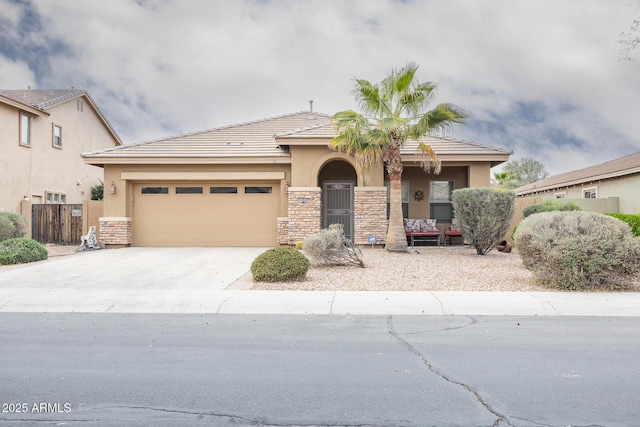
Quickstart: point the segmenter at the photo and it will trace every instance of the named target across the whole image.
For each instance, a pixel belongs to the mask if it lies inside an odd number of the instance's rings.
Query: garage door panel
[[[276,245],[277,219],[280,209],[280,188],[278,183],[221,183],[192,184],[163,183],[152,185],[170,188],[168,194],[141,194],[141,188],[151,184],[134,184],[133,224],[134,246],[271,246]],[[238,189],[236,194],[209,194],[209,186],[234,186]],[[176,186],[186,187],[191,186],[203,187],[203,194],[176,194],[175,190]],[[252,194],[244,194],[244,186],[263,186],[272,188],[272,193]]]

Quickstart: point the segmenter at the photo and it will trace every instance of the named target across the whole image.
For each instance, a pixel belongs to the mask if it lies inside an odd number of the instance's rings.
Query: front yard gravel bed
[[[265,290],[317,290],[340,291],[547,291],[550,290],[536,285],[532,274],[523,267],[521,258],[516,252],[502,253],[494,250],[483,256],[477,255],[475,249],[467,247],[417,247],[406,253],[392,253],[379,248],[363,248],[363,256],[366,268],[354,266],[328,266],[312,264],[305,281],[269,283],[255,281],[250,289]]]

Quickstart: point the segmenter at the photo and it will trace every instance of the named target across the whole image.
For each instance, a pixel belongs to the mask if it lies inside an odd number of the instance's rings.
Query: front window
[[[566,192],[562,192],[560,193],[555,193],[554,196],[555,199],[565,199],[566,197]]]
[[[53,127],[53,138],[52,143],[55,148],[60,148],[62,147],[62,143],[61,136],[62,131],[60,126],[54,124]]]
[[[451,195],[454,189],[454,181],[431,181],[430,184],[429,198],[430,202],[430,218],[436,219],[438,223],[450,223],[453,216],[453,207],[451,201]]]
[[[592,198],[597,198],[597,188],[593,187],[594,188],[589,188],[583,189],[583,198],[587,199]]]
[[[30,146],[30,116],[22,111],[20,114],[20,130],[19,141],[21,145]]]

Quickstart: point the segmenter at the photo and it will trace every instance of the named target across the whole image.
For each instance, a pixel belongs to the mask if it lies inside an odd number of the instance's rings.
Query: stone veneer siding
[[[100,242],[107,246],[130,246],[132,243],[132,237],[131,218],[127,217],[99,217]]]
[[[289,245],[289,217],[277,217],[277,243],[280,245]]]
[[[317,234],[321,229],[321,189],[318,187],[288,187],[288,243],[292,245],[310,235]]]
[[[354,244],[368,244],[368,236],[372,234],[376,236],[377,244],[384,244],[386,239],[387,227],[387,187],[355,187],[354,192]]]

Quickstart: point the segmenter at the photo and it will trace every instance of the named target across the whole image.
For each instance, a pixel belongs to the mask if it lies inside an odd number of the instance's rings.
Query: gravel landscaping
[[[477,255],[475,249],[464,247],[418,247],[407,253],[394,253],[379,249],[364,248],[363,253],[366,269],[355,266],[332,266],[312,265],[304,281],[272,283],[255,282],[251,289],[272,290],[301,290],[394,291],[542,291],[549,290],[535,284],[532,274],[523,267],[521,259],[516,252],[504,253],[493,251],[484,256]]]

